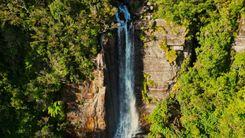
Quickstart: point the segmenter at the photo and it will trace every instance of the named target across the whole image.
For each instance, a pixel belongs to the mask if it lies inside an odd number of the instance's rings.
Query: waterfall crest
[[[139,122],[139,119],[136,107],[136,100],[134,92],[134,53],[133,34],[132,29],[133,31],[133,26],[132,24],[131,26],[129,21],[131,20],[130,14],[126,6],[122,4],[119,6],[119,10],[116,15],[116,19],[117,21],[120,25],[117,31],[118,31],[118,45],[117,45],[119,53],[118,61],[119,63],[119,114],[118,123],[116,126],[116,131],[114,137],[115,138],[131,138],[135,134],[138,129],[139,125],[138,120]]]

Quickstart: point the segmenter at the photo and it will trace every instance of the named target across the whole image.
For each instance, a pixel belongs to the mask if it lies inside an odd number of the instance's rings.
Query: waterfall
[[[129,22],[131,19],[130,14],[126,6],[122,4],[119,6],[119,10],[116,15],[116,19],[117,21],[120,25],[117,31],[118,31],[118,42],[117,47],[118,45],[119,75],[119,92],[118,96],[119,102],[119,113],[118,122],[116,125],[116,131],[114,137],[115,138],[131,138],[135,134],[138,129],[139,123],[138,124],[139,119],[136,107],[136,101],[134,91],[134,57],[133,32],[133,25]],[[123,17],[125,19],[120,19]]]

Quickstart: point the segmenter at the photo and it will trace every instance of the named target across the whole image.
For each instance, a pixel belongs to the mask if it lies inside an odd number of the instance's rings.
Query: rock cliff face
[[[178,66],[176,63],[177,61],[170,63],[169,62],[166,57],[166,52],[161,48],[162,42],[162,41],[166,41],[166,46],[170,47],[170,49],[172,49],[181,53],[183,53],[185,40],[185,29],[175,25],[176,26],[167,24],[164,20],[160,19],[155,20],[151,22],[156,25],[154,26],[162,29],[156,30],[150,34],[146,32],[147,36],[145,37],[154,37],[154,40],[151,40],[145,43],[145,48],[143,49],[144,55],[143,59],[144,67],[144,73],[146,73],[150,75],[152,80],[154,80],[155,85],[151,87],[151,89],[164,90],[164,87],[166,87],[166,83],[174,79],[178,70]],[[175,29],[175,32],[171,31]],[[178,55],[181,56],[181,54]]]
[[[71,136],[76,137],[85,137],[89,136],[90,133],[94,133],[91,135],[96,135],[96,133],[99,133],[105,130],[106,125],[105,122],[105,111],[104,107],[105,103],[105,97],[104,74],[104,68],[105,66],[103,56],[103,52],[102,52],[97,55],[95,61],[97,65],[97,69],[93,72],[94,79],[90,81],[84,82],[80,84],[71,84],[67,85],[64,93],[65,93],[64,101],[66,102],[67,106],[68,113],[67,114],[67,119],[70,123],[70,130],[68,130]]]
[[[138,61],[136,66],[141,67],[136,69],[138,73],[138,78],[136,84],[136,93],[141,96],[138,98],[142,98],[143,95],[141,95],[143,90],[142,88],[146,80],[143,79],[144,74],[147,74],[152,83],[151,85],[147,85],[147,98],[150,99],[150,102],[146,102],[141,100],[141,105],[140,103],[139,109],[141,117],[141,126],[147,129],[147,123],[144,119],[144,115],[145,116],[152,112],[155,106],[156,106],[156,102],[161,100],[165,98],[168,94],[168,92],[174,83],[177,73],[184,58],[190,54],[190,53],[187,47],[185,47],[185,39],[186,31],[183,27],[176,25],[172,23],[169,23],[162,19],[157,19],[155,20],[140,20],[135,22],[135,32],[138,32],[138,36],[135,37],[140,37],[140,34],[144,33],[144,39],[140,43],[136,41],[136,47],[140,49],[138,54]],[[168,60],[166,51],[163,50],[163,41],[165,46],[169,48],[169,50],[175,51],[176,55],[176,59],[171,64]],[[141,45],[139,48],[137,46]]]
[[[238,32],[239,30],[238,36],[235,41],[235,43],[233,47],[233,49],[237,52],[245,51],[245,17],[242,17],[240,20],[239,28]]]
[[[116,37],[116,30],[111,32],[113,35],[110,37],[105,38],[105,43],[103,47],[104,47],[105,53],[105,63],[107,67],[105,71],[105,75],[106,95],[105,109],[106,113],[106,136],[108,137],[112,137],[112,135],[114,132],[114,128],[116,128],[116,124],[119,113],[119,109],[116,108],[119,102],[118,91],[119,88],[118,81],[119,64],[118,59],[118,51],[116,45],[117,44]]]

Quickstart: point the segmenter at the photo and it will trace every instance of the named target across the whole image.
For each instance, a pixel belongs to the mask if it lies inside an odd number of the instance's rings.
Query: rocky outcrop
[[[64,100],[67,105],[67,120],[69,121],[70,125],[68,132],[69,132],[71,136],[78,137],[87,137],[89,133],[94,133],[94,135],[97,131],[99,133],[105,130],[106,125],[105,122],[105,97],[104,74],[104,64],[103,53],[99,53],[96,58],[95,61],[97,65],[97,69],[93,72],[94,79],[93,80],[84,82],[80,84],[68,84],[66,87]]]
[[[136,70],[143,72],[140,74],[146,74],[150,76],[150,80],[154,82],[152,83],[154,84],[146,86],[148,87],[147,97],[152,100],[147,103],[143,101],[143,103],[140,107],[141,121],[142,127],[147,127],[147,122],[145,122],[144,117],[153,111],[156,106],[156,102],[161,100],[165,98],[170,93],[168,93],[173,84],[174,84],[177,73],[184,58],[190,54],[188,47],[185,46],[186,29],[180,26],[173,23],[169,23],[162,19],[157,19],[155,20],[141,20],[135,22],[135,28],[139,35],[143,33],[145,37],[142,39],[143,45],[141,48],[142,61],[141,61],[143,65],[142,70]],[[172,63],[168,61],[166,53],[162,47],[164,41],[166,47],[170,49],[175,51],[177,56],[176,60]],[[139,85],[140,83],[135,82]],[[140,84],[145,83],[144,81]]]
[[[185,28],[179,26],[172,23],[167,23],[165,20],[161,19],[155,19],[157,20],[149,21],[140,21],[135,23],[136,25],[136,30],[138,30],[143,26],[147,27],[150,24],[152,28],[158,28],[156,29],[145,29],[144,34],[146,34],[147,40],[145,40],[144,44],[144,48],[142,48],[143,56],[143,72],[149,74],[154,82],[156,84],[149,89],[153,90],[165,91],[165,90],[169,81],[173,80],[179,68],[179,67],[176,63],[172,63],[172,64],[168,62],[166,56],[166,52],[161,48],[162,42],[162,41],[166,41],[166,45],[172,49],[181,53],[183,54],[179,56],[182,56],[185,54],[182,53],[187,52],[185,55],[187,55],[188,53],[188,49],[184,46],[185,42],[185,38],[186,32]],[[147,39],[149,38],[154,38],[152,39]]]
[[[162,48],[161,50],[162,41],[166,41],[167,46],[168,46],[174,50],[179,51],[183,51],[184,49],[185,37],[185,29],[178,26],[171,25],[167,24],[164,20],[160,19],[158,19],[154,21],[155,25],[155,27],[160,27],[163,29],[158,29],[149,35],[148,37],[154,37],[154,40],[145,43],[144,54],[144,72],[150,75],[152,80],[154,80],[155,85],[153,86],[157,89],[164,89],[166,83],[171,80],[175,77],[178,69],[178,65],[177,67],[176,64],[172,64],[167,61],[166,54]],[[173,29],[177,30],[174,33]]]
[[[242,17],[240,20],[239,28],[238,32],[239,30],[238,36],[235,40],[235,43],[232,48],[237,52],[245,51],[245,17]]]

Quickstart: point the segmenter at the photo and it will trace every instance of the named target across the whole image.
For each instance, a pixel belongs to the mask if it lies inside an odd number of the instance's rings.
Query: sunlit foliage
[[[162,18],[173,21],[184,26],[189,30],[188,36],[188,41],[192,42],[190,46],[195,49],[196,59],[192,59],[193,65],[185,69],[186,71],[182,72],[170,97],[163,101],[159,105],[152,114],[149,119],[151,123],[151,132],[148,136],[155,137],[159,136],[164,137],[244,137],[245,123],[244,117],[245,113],[245,101],[244,97],[245,83],[244,79],[245,75],[245,52],[235,53],[231,48],[233,42],[237,32],[238,20],[244,12],[244,0],[203,0],[199,1],[195,0],[180,0],[176,1],[162,0],[150,0],[155,2],[156,9],[154,14],[155,18]]]
[[[91,72],[95,66],[92,60],[99,50],[99,39],[100,34],[109,28],[114,14],[114,9],[107,0],[99,1],[101,0],[45,0],[1,0],[0,3],[0,115],[0,136],[5,137],[21,137],[46,136],[53,137],[62,136],[66,126],[65,117],[65,109],[63,101],[62,103],[61,91],[64,85],[68,83],[76,83],[92,77]]]

